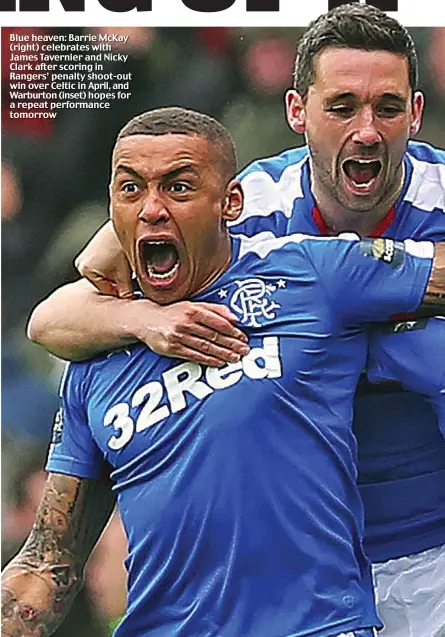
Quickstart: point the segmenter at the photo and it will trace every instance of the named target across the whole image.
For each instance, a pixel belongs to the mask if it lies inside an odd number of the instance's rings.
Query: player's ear
[[[223,203],[222,218],[226,221],[233,221],[237,219],[242,212],[244,201],[244,195],[241,183],[236,179],[232,179],[227,186]]]
[[[289,89],[286,93],[285,97],[286,115],[289,126],[296,133],[304,134],[306,127],[306,112],[302,97],[300,95],[295,89]]]
[[[410,127],[410,136],[416,135],[419,131],[421,126],[424,104],[424,97],[422,92],[416,91],[413,97],[412,113],[413,117]]]

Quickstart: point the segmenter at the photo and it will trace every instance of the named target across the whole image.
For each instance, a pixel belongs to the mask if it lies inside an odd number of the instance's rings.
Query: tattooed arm
[[[2,635],[6,637],[47,637],[53,633],[62,621],[83,583],[83,571],[88,558],[112,513],[116,501],[109,481],[90,480],[54,473],[49,473],[34,525],[26,542],[21,550],[5,569],[2,576]]]
[[[445,242],[435,243],[435,254],[429,282],[426,290],[420,311],[425,311],[430,317],[434,309],[439,315],[444,313],[445,307]]]

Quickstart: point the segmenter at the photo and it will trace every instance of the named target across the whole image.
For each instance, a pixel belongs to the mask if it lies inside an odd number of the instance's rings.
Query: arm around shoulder
[[[126,320],[128,315],[128,304],[138,302],[100,294],[88,280],[82,279],[61,287],[54,292],[34,309],[27,325],[27,335],[30,340],[39,344],[58,357],[74,361],[81,361],[110,350],[135,342],[138,338],[131,333],[130,322]]]
[[[225,306],[185,301],[162,307],[147,299],[123,299],[99,293],[94,285],[83,279],[58,289],[36,307],[30,318],[27,333],[30,340],[39,344],[58,357],[73,361],[82,361],[103,353],[141,341],[157,353],[199,362],[207,365],[220,366],[228,362],[237,362],[240,356],[249,352],[244,334],[234,325],[236,318]]]

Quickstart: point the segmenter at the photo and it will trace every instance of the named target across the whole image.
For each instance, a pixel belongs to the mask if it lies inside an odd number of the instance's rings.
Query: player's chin
[[[377,187],[371,188],[367,191],[359,190],[357,191],[354,187],[350,188],[349,184],[345,184],[344,180],[340,179],[337,183],[337,189],[338,199],[344,207],[352,211],[360,212],[368,211],[378,204],[380,202],[383,184],[376,184]]]

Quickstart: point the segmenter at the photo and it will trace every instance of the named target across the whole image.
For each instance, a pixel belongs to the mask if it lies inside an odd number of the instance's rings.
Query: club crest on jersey
[[[403,264],[405,248],[403,243],[395,241],[391,239],[383,238],[365,238],[360,241],[361,251],[364,256],[371,256],[372,258],[380,260],[388,264],[397,269]]]
[[[229,303],[230,307],[236,314],[240,316],[240,322],[244,325],[251,327],[261,327],[259,319],[272,320],[277,316],[275,311],[282,306],[271,299],[278,287],[285,287],[285,281],[278,281],[277,285],[266,283],[258,277],[235,281],[237,288],[231,297]]]

